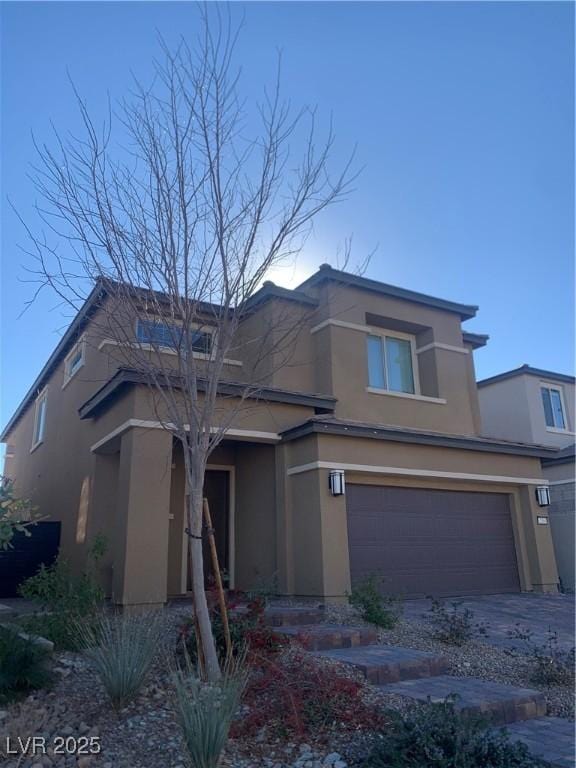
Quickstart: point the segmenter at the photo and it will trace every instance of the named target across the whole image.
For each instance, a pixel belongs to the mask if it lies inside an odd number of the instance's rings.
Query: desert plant
[[[79,575],[73,574],[67,562],[59,557],[53,565],[47,567],[42,564],[37,573],[25,581],[20,587],[19,591],[22,596],[39,604],[40,611],[21,620],[21,624],[26,631],[44,636],[52,641],[58,649],[76,650],[77,637],[73,629],[78,620],[88,620],[97,613],[104,600],[104,592],[97,582],[94,573],[98,562],[105,550],[105,544],[102,538],[98,537],[93,544],[89,552],[89,564],[87,570]]]
[[[458,712],[454,705],[454,699],[448,699],[444,702],[432,703],[417,707],[403,717],[397,712],[389,712],[389,724],[379,737],[370,754],[363,764],[363,768],[536,768],[543,764],[531,756],[523,744],[511,743],[504,730],[496,731],[487,728],[488,723],[481,716]]]
[[[49,663],[49,654],[47,650],[34,642],[33,638],[23,638],[12,628],[0,626],[0,704],[6,703],[16,698],[21,694],[50,685],[53,679]]]
[[[36,513],[37,509],[29,500],[16,497],[14,493],[13,481],[6,477],[0,475],[0,550],[6,550],[12,547],[12,539],[17,532],[21,532],[27,537],[31,536],[30,528],[39,520]]]
[[[372,731],[382,725],[381,712],[364,701],[362,684],[342,674],[340,670],[316,658],[300,648],[292,647],[279,654],[253,653],[250,658],[251,672],[244,699],[245,708],[242,717],[233,724],[234,736],[253,738],[262,728],[266,728],[274,737],[284,739],[317,737],[331,731],[336,727],[340,730],[344,729]]]
[[[192,768],[218,768],[221,754],[228,739],[231,723],[240,705],[241,698],[246,685],[247,675],[244,657],[242,653],[234,661],[224,666],[223,675],[217,683],[204,683],[200,679],[189,656],[185,654],[184,663],[178,665],[173,675],[176,708],[178,719]]]
[[[449,607],[442,601],[433,598],[430,610],[432,624],[434,628],[434,637],[440,641],[449,645],[460,646],[464,645],[476,637],[476,636],[487,636],[488,625],[483,622],[474,620],[474,612],[468,608],[464,608],[461,601],[452,601]]]
[[[158,613],[134,615],[101,613],[91,622],[76,621],[73,630],[77,638],[77,645],[87,656],[100,679],[114,707],[119,709],[136,696],[143,684],[150,670],[158,651],[161,641],[163,629],[162,615]]]
[[[263,598],[257,597],[246,603],[243,611],[234,610],[239,606],[228,601],[228,616],[233,655],[236,656],[246,650],[248,657],[253,651],[274,653],[286,644],[286,640],[265,623],[264,618],[265,602]],[[177,649],[179,655],[187,653],[195,664],[197,657],[197,641],[193,618],[189,618],[184,621],[179,630]],[[211,613],[211,623],[217,650],[220,660],[226,659],[226,648],[224,630],[220,613],[218,609],[214,608]]]
[[[575,648],[565,649],[560,646],[557,632],[548,627],[546,639],[543,643],[534,643],[532,631],[517,624],[514,629],[508,632],[508,637],[515,640],[521,640],[524,644],[524,649],[531,661],[531,679],[536,685],[550,686],[573,687],[575,680]],[[513,650],[507,652],[514,654]]]
[[[371,574],[359,582],[353,589],[348,597],[350,604],[357,608],[364,620],[379,627],[390,629],[394,627],[400,617],[402,609],[400,599],[392,596],[383,596],[380,589],[382,581],[376,574]]]

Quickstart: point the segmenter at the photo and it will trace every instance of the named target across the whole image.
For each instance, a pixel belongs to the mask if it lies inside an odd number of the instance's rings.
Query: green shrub
[[[29,500],[17,498],[14,494],[13,481],[6,477],[0,475],[0,550],[6,550],[12,548],[12,540],[16,532],[22,532],[26,537],[30,537],[31,533],[28,529],[37,522],[36,508]]]
[[[474,613],[471,609],[462,607],[462,601],[452,601],[449,607],[442,601],[433,598],[430,611],[432,615],[431,620],[434,630],[434,636],[440,641],[450,645],[461,646],[472,640],[476,636],[487,636],[487,626],[484,622],[474,621]]]
[[[515,628],[507,633],[510,638],[523,641],[525,645],[525,651],[530,658],[532,663],[531,679],[536,685],[549,686],[574,687],[575,677],[575,648],[565,649],[560,646],[557,632],[549,628],[545,642],[538,644],[533,641],[533,634],[530,629],[522,628],[517,624]],[[507,652],[514,654],[513,650]]]
[[[240,705],[241,698],[246,685],[247,677],[242,654],[237,661],[225,668],[222,678],[218,683],[209,684],[201,682],[188,656],[185,657],[185,664],[179,666],[174,674],[175,703],[179,723],[192,768],[218,768],[221,754],[228,739],[231,723]]]
[[[51,640],[58,649],[77,650],[77,639],[73,627],[81,619],[89,620],[99,609],[104,600],[104,592],[95,580],[94,567],[102,553],[101,540],[97,540],[90,553],[92,568],[79,575],[74,575],[66,561],[60,558],[52,565],[48,567],[42,565],[37,573],[22,584],[19,591],[22,596],[39,604],[42,611],[22,619],[21,623],[26,631],[43,636]]]
[[[364,620],[379,627],[389,629],[393,628],[400,618],[402,609],[400,599],[382,595],[380,589],[382,582],[374,573],[365,578],[354,588],[348,597],[350,604],[357,608]]]
[[[162,613],[134,615],[109,614],[101,613],[89,622],[77,620],[72,629],[75,635],[77,647],[85,653],[99,677],[114,707],[119,709],[136,696],[145,681],[160,647],[164,623]]]
[[[505,731],[487,730],[487,722],[478,716],[457,712],[452,699],[444,702],[418,706],[403,718],[396,712],[390,712],[390,722],[363,764],[363,768],[537,768],[544,764],[531,756],[524,744],[514,744],[509,741]]]
[[[45,687],[52,683],[53,677],[50,667],[48,651],[33,642],[31,638],[24,639],[18,635],[17,631],[7,627],[0,627],[0,704],[6,703],[29,691]]]

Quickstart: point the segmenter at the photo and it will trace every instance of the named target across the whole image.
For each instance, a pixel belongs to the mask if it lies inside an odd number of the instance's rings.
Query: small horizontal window
[[[192,329],[189,333],[187,344],[184,329],[180,325],[151,320],[145,320],[139,319],[137,325],[137,341],[141,343],[171,349],[184,351],[190,348],[193,352],[210,355],[212,350],[212,333],[200,329]]]

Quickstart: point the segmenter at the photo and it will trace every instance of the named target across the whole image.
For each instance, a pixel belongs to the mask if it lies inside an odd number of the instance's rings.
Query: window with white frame
[[[136,331],[137,341],[143,344],[148,344],[158,347],[164,347],[168,349],[190,349],[196,353],[210,355],[212,351],[212,332],[201,328],[191,329],[189,337],[189,343],[185,344],[185,339],[183,328],[179,325],[151,319],[138,319]]]
[[[35,413],[32,448],[34,448],[38,445],[43,442],[45,434],[46,422],[47,398],[47,390],[42,391],[36,399],[35,408]]]
[[[549,386],[541,385],[541,392],[543,404],[546,425],[548,429],[566,430],[567,428],[562,392],[560,388]]]
[[[66,385],[71,378],[81,369],[84,364],[85,354],[85,344],[84,339],[81,339],[72,349],[71,351],[65,359],[64,368],[64,385]]]
[[[367,338],[368,366],[368,376],[369,386],[374,388],[398,393],[415,394],[415,382],[412,341],[392,335],[376,335],[370,334]]]

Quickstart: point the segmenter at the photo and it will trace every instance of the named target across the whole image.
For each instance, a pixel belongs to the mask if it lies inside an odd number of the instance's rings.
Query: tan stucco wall
[[[259,587],[273,589],[277,580],[276,526],[276,507],[275,447],[271,445],[245,444],[236,447],[236,459],[235,548],[235,585],[237,589],[246,590]]]
[[[562,448],[574,442],[576,426],[575,419],[575,388],[573,384],[551,380],[533,375],[520,375],[482,386],[478,389],[483,435],[499,438],[539,444]],[[566,432],[556,432],[547,430],[541,394],[541,385],[548,385],[562,390],[567,426]]]
[[[319,321],[330,320],[358,325],[361,329],[354,329],[335,324],[326,325],[313,333],[316,362],[316,389],[337,397],[336,416],[343,418],[439,431],[454,434],[477,434],[479,429],[478,404],[471,347],[463,343],[460,318],[452,313],[386,297],[346,286],[336,286],[332,284],[320,288],[317,294],[321,304],[317,314]],[[446,403],[429,402],[408,397],[368,392],[367,331],[367,313],[418,325],[425,329],[416,334],[416,348],[425,347],[431,343],[448,345],[463,351],[434,347],[416,355],[417,374],[420,381],[420,395],[443,399]]]
[[[345,465],[367,465],[362,469],[345,468],[347,479],[352,482],[399,485],[405,487],[424,487],[503,493],[509,494],[521,586],[523,590],[556,591],[557,573],[549,526],[538,526],[536,520],[539,510],[535,500],[534,487],[508,478],[538,479],[542,476],[538,458],[455,450],[446,448],[335,436],[319,435],[306,438],[302,445],[292,444],[286,452],[286,467],[293,470],[316,461]],[[342,600],[350,586],[345,497],[332,497],[328,490],[328,468],[320,467],[287,476],[287,493],[292,508],[286,515],[292,526],[291,550],[285,558],[293,567],[293,581],[285,579],[284,588],[297,594],[318,595]],[[416,471],[441,472],[457,472],[475,477],[458,479],[395,474],[393,468]],[[477,475],[485,475],[485,480],[478,479]],[[387,468],[379,473],[378,468]]]

